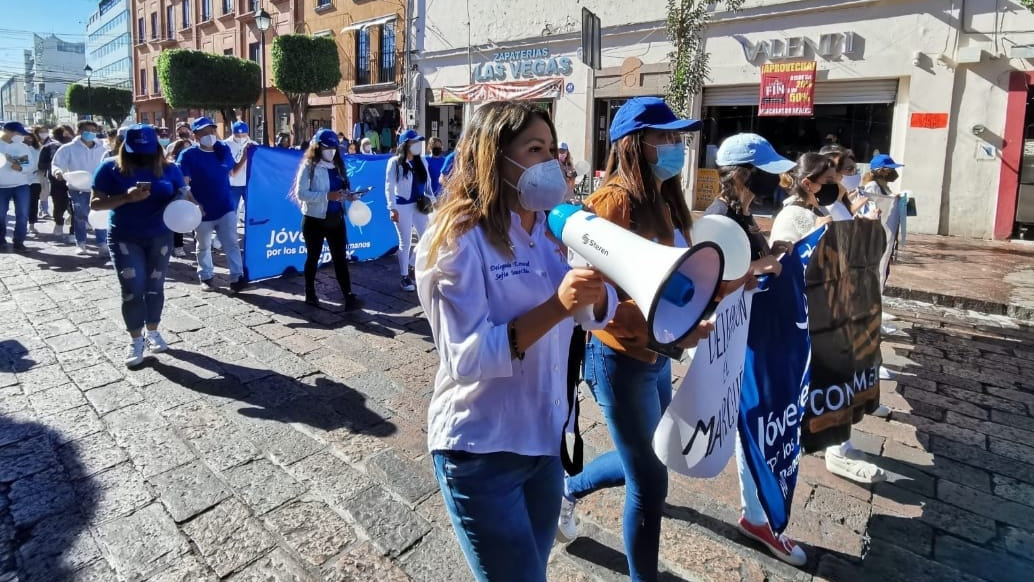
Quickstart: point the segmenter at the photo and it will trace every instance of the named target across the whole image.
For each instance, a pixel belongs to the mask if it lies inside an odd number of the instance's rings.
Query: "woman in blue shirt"
[[[129,128],[117,156],[104,162],[95,172],[90,207],[94,210],[110,210],[109,253],[122,290],[122,316],[132,339],[125,362],[129,368],[143,363],[145,347],[156,353],[168,350],[168,345],[158,331],[164,300],[164,282],[173,245],[173,234],[164,223],[163,214],[167,204],[183,196],[193,201],[179,168],[166,161],[153,125],[138,124]],[[142,335],[146,326],[146,338]]]
[[[317,131],[307,149],[296,176],[294,192],[303,214],[302,229],[307,252],[304,270],[305,280],[305,303],[318,307],[319,303],[315,288],[316,274],[325,239],[328,245],[336,276],[345,300],[346,312],[360,308],[360,301],[351,289],[348,265],[344,199],[356,200],[355,196],[349,196],[350,185],[340,151],[340,141],[332,130],[324,128]]]

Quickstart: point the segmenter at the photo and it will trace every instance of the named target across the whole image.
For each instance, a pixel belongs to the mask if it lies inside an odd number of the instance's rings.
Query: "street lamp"
[[[262,74],[262,143],[267,146],[269,145],[268,136],[268,110],[266,80],[266,51],[265,42],[266,32],[269,28],[271,24],[271,16],[261,7],[255,16],[256,27],[260,32],[260,43]]]
[[[92,85],[91,78],[93,70],[88,64],[84,68],[84,72],[87,76],[88,86],[87,98],[88,102],[88,112],[89,118],[91,121],[93,117],[92,112]]]

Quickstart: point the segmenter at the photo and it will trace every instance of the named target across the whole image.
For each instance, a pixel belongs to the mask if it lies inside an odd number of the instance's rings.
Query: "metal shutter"
[[[703,107],[724,106],[757,106],[759,101],[759,96],[760,86],[756,85],[725,86],[705,87],[703,94]]]
[[[880,79],[876,80],[842,81],[821,81],[816,83],[815,103],[833,105],[863,103],[895,103],[898,84],[898,79]],[[759,85],[728,86],[705,87],[703,97],[703,106],[758,106]]]

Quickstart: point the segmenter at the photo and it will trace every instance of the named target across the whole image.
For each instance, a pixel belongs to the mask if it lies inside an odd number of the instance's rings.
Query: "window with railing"
[[[371,83],[371,63],[370,28],[364,27],[356,31],[356,85],[365,85]]]
[[[378,61],[379,64],[378,77],[378,83],[387,83],[396,81],[396,37],[395,33],[394,22],[390,22],[381,26],[380,43],[380,55]]]
[[[190,26],[190,0],[183,0],[182,5],[182,27],[186,28]]]
[[[158,23],[158,15],[155,11],[150,14],[151,25],[150,29],[151,31],[151,39],[153,40],[158,38],[158,32],[159,28]]]
[[[200,21],[203,22],[210,20],[212,16],[212,0],[200,0],[201,4],[201,16]]]
[[[166,39],[174,39],[175,23],[175,11],[173,6],[170,5],[166,7]]]
[[[222,14],[225,15],[230,14],[234,12],[234,0],[222,0]]]

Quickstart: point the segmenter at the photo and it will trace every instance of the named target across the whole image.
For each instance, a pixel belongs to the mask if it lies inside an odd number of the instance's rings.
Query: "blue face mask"
[[[663,182],[679,174],[684,166],[685,160],[685,148],[683,144],[678,143],[676,144],[664,144],[657,146],[653,146],[657,152],[657,162],[650,164],[655,177]]]
[[[81,133],[81,138],[83,141],[92,142],[96,140],[96,132],[85,131]]]

